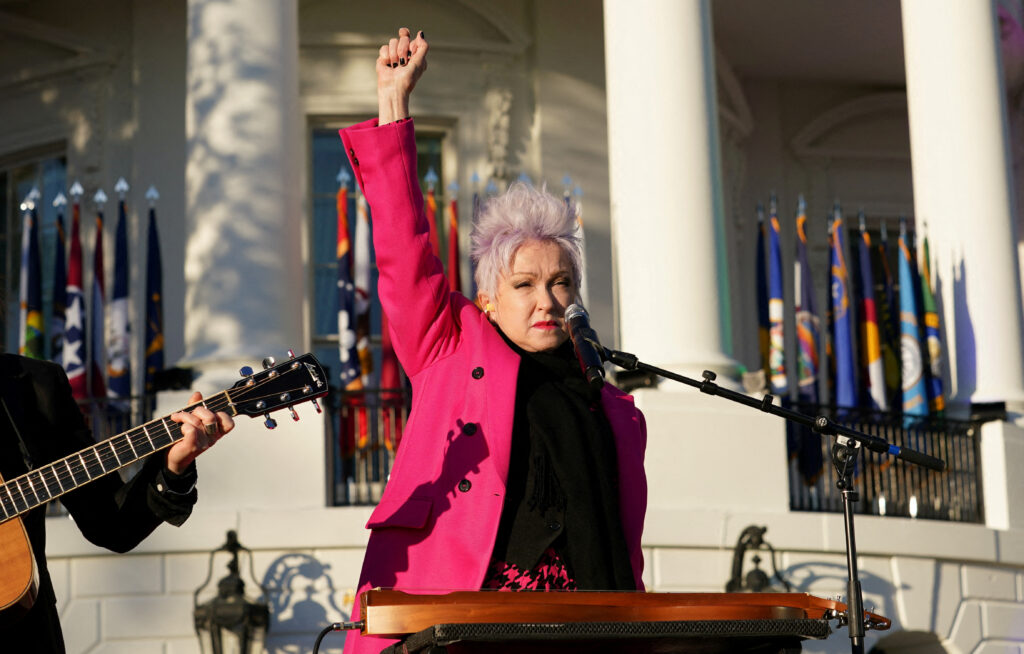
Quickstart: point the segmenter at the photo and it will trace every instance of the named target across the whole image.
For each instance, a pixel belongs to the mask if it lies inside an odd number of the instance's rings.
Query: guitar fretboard
[[[96,479],[113,472],[174,444],[183,437],[181,425],[165,416],[129,430],[50,464],[31,471],[0,486],[0,522],[22,514]],[[188,412],[203,404],[213,412],[226,411],[234,416],[233,404],[227,390],[182,410]]]

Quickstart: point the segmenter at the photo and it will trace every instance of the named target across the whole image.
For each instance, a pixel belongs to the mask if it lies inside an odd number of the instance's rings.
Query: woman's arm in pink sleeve
[[[434,254],[429,239],[429,229],[417,175],[414,126],[411,119],[382,125],[370,121],[342,130],[341,136],[357,179],[370,205],[375,253],[379,274],[378,290],[382,307],[388,318],[397,355],[408,375],[413,375],[429,363],[450,353],[457,343],[459,333],[452,308],[449,288],[441,262]]]

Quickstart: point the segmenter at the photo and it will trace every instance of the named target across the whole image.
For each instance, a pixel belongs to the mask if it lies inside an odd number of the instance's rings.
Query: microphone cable
[[[327,634],[332,632],[356,629],[362,629],[365,623],[362,621],[353,621],[351,622],[332,623],[320,632],[315,642],[313,650],[313,654],[318,654],[320,645],[322,641]]]

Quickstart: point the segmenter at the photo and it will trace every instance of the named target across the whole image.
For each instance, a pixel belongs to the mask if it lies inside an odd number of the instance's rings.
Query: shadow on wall
[[[276,558],[268,567],[261,583],[267,589],[272,622],[267,636],[266,651],[270,654],[291,654],[308,651],[312,646],[318,633],[326,626],[338,620],[348,620],[349,616],[336,603],[336,587],[329,573],[331,567],[306,554],[290,553]],[[343,639],[339,634],[338,641],[343,643]]]
[[[953,287],[953,298],[955,309],[956,354],[957,366],[957,396],[969,399],[977,387],[976,354],[975,335],[967,295],[966,269],[962,259],[954,272]]]
[[[894,633],[884,637],[871,649],[869,654],[947,654],[947,650],[942,646],[938,637],[931,632],[907,631]]]

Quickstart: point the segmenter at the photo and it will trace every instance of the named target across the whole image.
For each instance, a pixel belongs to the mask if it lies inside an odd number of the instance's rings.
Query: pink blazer
[[[462,294],[450,292],[439,258],[433,256],[417,173],[413,121],[407,120],[380,126],[374,119],[340,131],[356,177],[371,207],[381,303],[388,317],[396,353],[411,381],[413,402],[401,445],[382,499],[365,527],[371,530],[357,592],[377,586],[417,591],[479,590],[484,579],[498,528],[505,495],[519,358],[506,344],[482,312]],[[620,511],[637,587],[643,589],[641,539],[647,500],[647,486],[643,463],[646,443],[645,421],[630,397],[607,383],[602,392],[603,407],[615,435],[621,492]],[[394,641],[349,633],[344,653],[378,652]],[[360,614],[358,597],[352,616]]]

